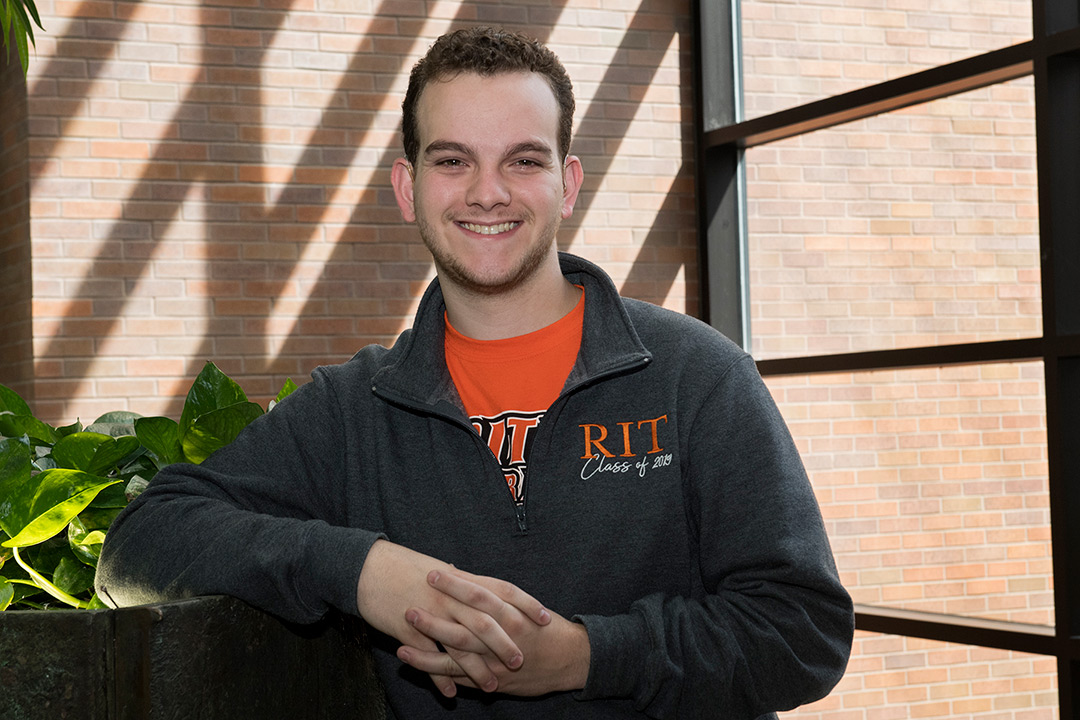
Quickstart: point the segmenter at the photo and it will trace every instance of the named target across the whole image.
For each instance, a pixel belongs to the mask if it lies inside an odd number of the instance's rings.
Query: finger
[[[476,581],[476,577],[467,577],[464,573],[450,571],[444,572],[433,570],[427,574],[428,583],[435,588],[466,605],[489,615],[493,615],[501,611],[506,603],[497,595]]]
[[[442,695],[448,698],[455,697],[457,690],[457,685],[454,679],[446,676],[435,674],[429,675],[436,687]]]
[[[509,634],[520,628],[523,622],[521,613],[509,606],[490,591],[465,579],[433,570],[428,576],[429,584],[462,604],[459,608],[452,609],[449,620],[415,608],[409,610],[406,619],[425,634],[446,646],[477,653],[491,651],[507,668],[515,669],[522,664],[522,653]],[[467,630],[473,637],[464,637],[461,630]],[[473,638],[483,643],[483,648],[477,647]]]
[[[410,608],[406,613],[405,618],[407,622],[427,639],[440,643],[445,647],[450,647],[464,651],[478,653],[489,652],[490,648],[467,627],[456,620],[447,620],[419,608]],[[433,641],[431,647],[418,644],[418,647],[429,650],[436,650]],[[488,625],[494,624],[489,618]]]
[[[502,601],[513,606],[536,624],[542,626],[549,624],[551,620],[551,614],[540,601],[530,595],[514,584],[498,578],[475,575],[455,568],[446,575],[455,576],[480,586],[486,589]],[[433,583],[436,588],[440,586]]]
[[[498,686],[498,679],[481,656],[476,654],[455,652],[453,656],[446,652],[432,652],[409,646],[400,646],[396,656],[403,662],[418,670],[429,674],[443,694],[451,698],[444,689],[447,683],[452,686],[459,684],[477,688],[487,692],[494,692]]]

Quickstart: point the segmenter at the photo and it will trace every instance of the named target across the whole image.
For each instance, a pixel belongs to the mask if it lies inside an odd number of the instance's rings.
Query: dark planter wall
[[[0,717],[24,720],[90,719],[97,720],[220,718],[263,720],[267,718],[384,720],[386,713],[381,688],[374,675],[361,621],[340,616],[313,626],[290,625],[232,598],[214,597],[117,610],[77,611],[21,611],[0,613]]]

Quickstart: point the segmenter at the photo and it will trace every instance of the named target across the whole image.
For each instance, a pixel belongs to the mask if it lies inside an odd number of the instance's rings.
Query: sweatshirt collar
[[[388,354],[383,367],[373,378],[373,390],[387,399],[416,407],[464,415],[458,395],[446,367],[444,350],[445,306],[437,277],[429,284],[419,305],[412,328],[403,332]],[[580,257],[559,252],[559,260],[563,274],[573,283],[585,286],[586,297],[581,349],[567,386],[589,383],[611,373],[630,369],[649,362],[652,356],[642,343],[609,276],[598,266]]]

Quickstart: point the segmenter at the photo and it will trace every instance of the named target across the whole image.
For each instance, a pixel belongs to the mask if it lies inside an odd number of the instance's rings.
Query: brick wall
[[[408,69],[435,37],[451,27],[489,22],[527,31],[550,43],[568,67],[579,98],[574,152],[583,158],[587,182],[573,220],[565,224],[559,246],[603,263],[626,293],[694,313],[697,295],[692,153],[689,2],[425,2],[402,0],[183,3],[100,0],[43,0],[39,5],[47,31],[39,35],[28,84],[32,191],[33,367],[36,412],[59,423],[121,407],[144,413],[177,412],[181,396],[205,360],[213,360],[260,401],[272,396],[287,375],[301,383],[316,364],[342,361],[367,342],[388,342],[409,323],[418,296],[434,272],[414,229],[401,223],[388,181],[390,163],[400,154],[397,128]]]
[[[752,343],[757,358],[823,354],[1039,336],[1041,321],[1033,94],[1031,79],[1022,79],[750,150],[747,155]],[[819,498],[844,582],[857,602],[1048,625],[1054,624],[1046,466],[1045,405],[1040,362],[768,379],[768,383],[797,441]],[[747,116],[756,116],[1031,39],[1030,2],[991,3],[830,0],[819,3],[746,0],[742,3]],[[982,718],[1029,720],[1056,717],[1056,668],[1050,659],[859,632],[847,675],[831,696],[790,716],[836,720],[883,718]]]

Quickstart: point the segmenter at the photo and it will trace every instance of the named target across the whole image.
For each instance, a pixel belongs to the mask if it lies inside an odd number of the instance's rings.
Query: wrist
[[[589,642],[588,631],[582,623],[570,621],[568,631],[570,642],[567,654],[568,662],[566,670],[567,690],[576,691],[584,689],[588,679],[591,660],[591,647]]]

